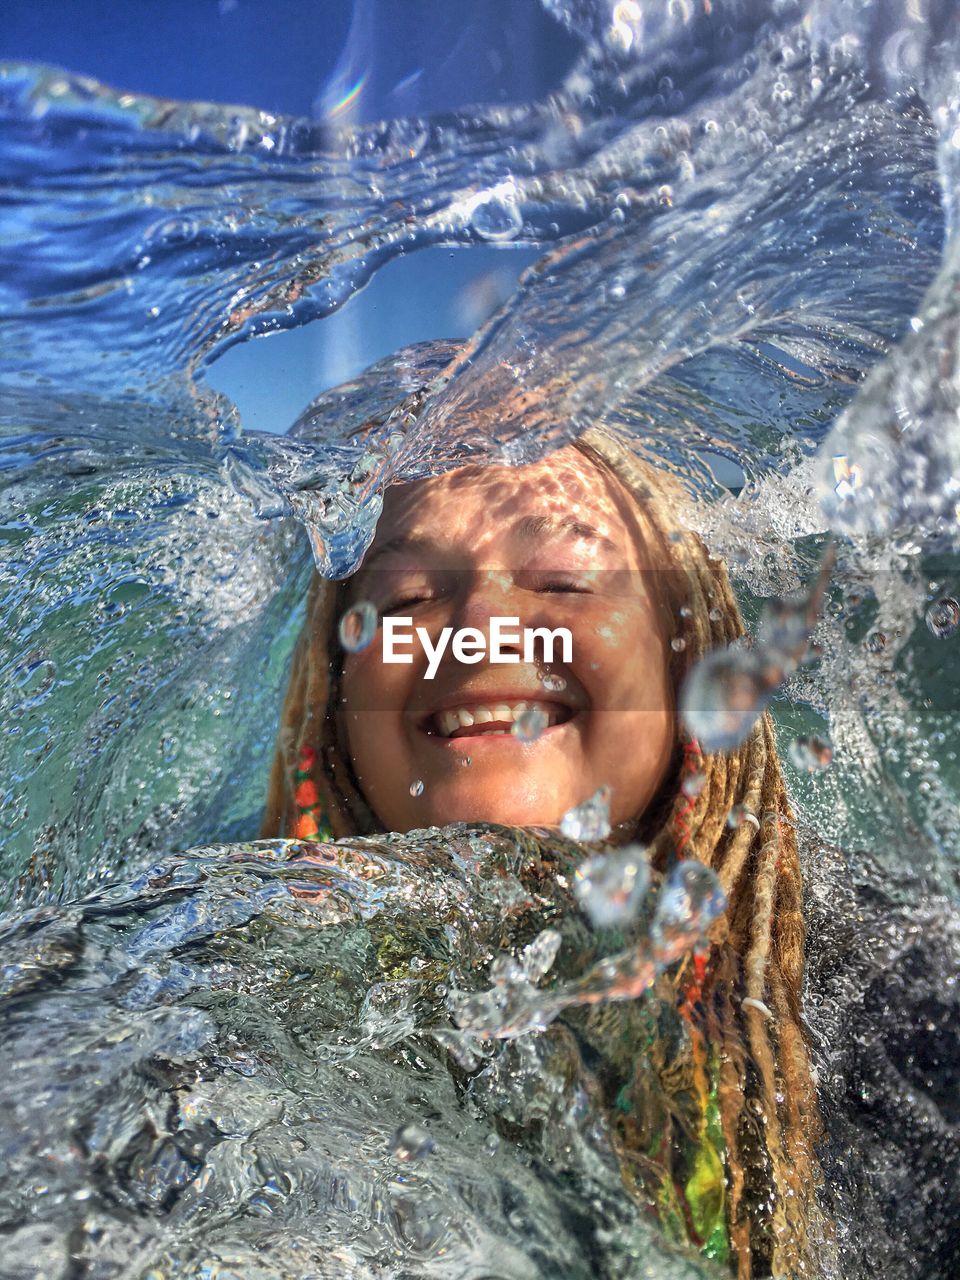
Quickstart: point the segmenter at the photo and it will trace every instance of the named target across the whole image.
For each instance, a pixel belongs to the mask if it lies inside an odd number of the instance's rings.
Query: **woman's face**
[[[631,500],[619,484],[570,446],[526,467],[466,467],[443,476],[389,489],[375,539],[349,588],[349,603],[368,600],[376,606],[381,624],[369,648],[345,655],[341,693],[346,742],[362,792],[386,828],[398,831],[462,821],[487,821],[513,825],[556,826],[565,812],[608,785],[614,825],[640,815],[656,792],[670,762],[675,738],[675,709],[668,662],[670,624],[657,605],[652,574],[667,567],[646,564],[631,521]],[[524,653],[523,628],[568,629],[572,643],[566,656],[557,643],[550,663],[540,639]],[[391,644],[385,642],[384,617],[405,618],[404,634],[422,628],[429,642],[393,643],[392,654],[410,656],[411,662],[390,662]],[[517,619],[500,648],[505,662],[490,662],[490,631],[493,618]],[[526,707],[522,728],[542,716],[548,726],[531,742],[510,729]],[[466,663],[454,654],[453,635],[464,627],[481,633],[458,652],[481,660]],[[430,679],[427,649],[435,650],[445,627],[453,630]]]

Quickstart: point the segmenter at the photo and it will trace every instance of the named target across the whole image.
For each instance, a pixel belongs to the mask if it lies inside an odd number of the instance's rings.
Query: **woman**
[[[725,572],[695,535],[676,526],[671,484],[605,431],[593,430],[542,462],[519,468],[470,467],[388,491],[377,535],[357,575],[336,585],[314,576],[287,690],[262,835],[321,840],[459,822],[495,822],[542,829],[544,845],[565,814],[606,786],[615,843],[641,839],[661,874],[678,858],[696,858],[717,872],[728,907],[711,931],[709,955],[679,965],[659,982],[656,1001],[606,1007],[569,1022],[605,1093],[625,1184],[657,1215],[667,1234],[729,1264],[738,1277],[805,1275],[808,1227],[813,1208],[816,1101],[800,1012],[804,940],[798,849],[768,716],[761,719],[741,748],[704,758],[679,725],[676,696],[686,673],[705,653],[742,635],[743,625]],[[443,628],[487,630],[496,615],[573,636],[569,662],[517,651],[504,666],[443,660],[428,682],[426,654],[405,663],[386,662],[382,628],[368,648],[346,654],[336,640],[338,621],[353,605],[369,599],[382,616],[408,616],[435,643]],[[538,716],[540,735],[513,732],[513,720]]]

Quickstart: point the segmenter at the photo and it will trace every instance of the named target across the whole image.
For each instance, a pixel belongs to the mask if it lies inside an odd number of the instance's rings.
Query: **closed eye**
[[[544,593],[574,593],[587,594],[591,593],[591,587],[581,582],[566,580],[557,580],[540,584],[536,589]]]
[[[429,594],[418,594],[409,596],[401,597],[384,607],[382,611],[385,614],[393,614],[400,610],[414,607],[419,604],[430,602],[437,597]]]

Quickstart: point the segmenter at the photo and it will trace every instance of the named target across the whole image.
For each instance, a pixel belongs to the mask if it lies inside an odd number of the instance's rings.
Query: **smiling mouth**
[[[446,708],[431,714],[421,723],[420,728],[427,734],[448,740],[486,736],[514,736],[513,725],[529,710],[536,707],[544,718],[541,731],[566,723],[574,717],[573,709],[563,704],[535,699],[528,699],[515,702],[500,701],[485,703],[472,703]]]

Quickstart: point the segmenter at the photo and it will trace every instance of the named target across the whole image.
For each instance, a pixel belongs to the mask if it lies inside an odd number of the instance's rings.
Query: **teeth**
[[[441,712],[438,718],[440,730],[443,736],[449,737],[457,728],[461,727],[461,713],[465,718],[463,727],[468,727],[473,722],[469,712],[453,709]]]
[[[463,707],[447,709],[437,714],[436,721],[442,736],[449,737],[459,728],[466,728],[478,724],[487,724],[495,722],[509,724],[519,719],[531,704],[521,701],[512,706],[505,703],[486,705],[477,705],[470,709]],[[538,704],[543,710],[547,718],[548,726],[555,724],[559,718],[560,709],[554,704]]]

